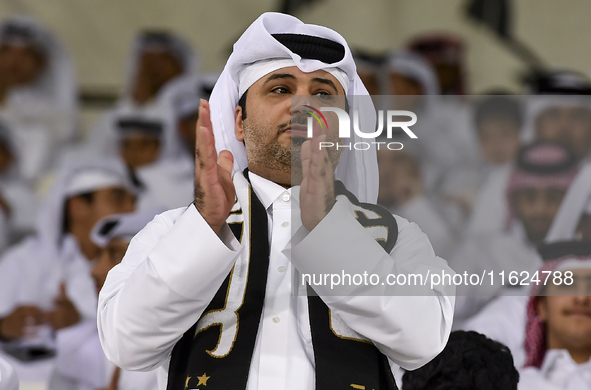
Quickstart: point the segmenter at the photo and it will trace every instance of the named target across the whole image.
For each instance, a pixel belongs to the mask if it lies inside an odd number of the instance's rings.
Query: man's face
[[[178,133],[184,145],[190,154],[190,155],[194,155],[195,148],[196,142],[196,125],[198,118],[198,112],[188,117],[178,120],[177,125]]]
[[[166,83],[182,73],[182,66],[176,58],[172,54],[165,50],[150,50],[143,53],[142,54],[139,61],[138,77],[140,77],[142,82],[149,82],[152,93],[157,93]]]
[[[88,206],[88,210],[85,216],[87,226],[91,228],[101,219],[110,215],[124,213],[129,213],[135,211],[135,198],[127,189],[120,187],[110,187],[97,190],[93,193],[92,201]]]
[[[424,93],[422,86],[418,82],[398,73],[392,72],[390,75],[390,81],[391,89],[390,93],[394,96],[394,104],[397,109],[406,110],[413,110],[420,102]]]
[[[545,237],[559,208],[565,193],[565,189],[550,187],[542,188],[528,188],[517,190],[513,195],[513,201],[519,218],[523,223],[528,239],[535,245],[540,244]]]
[[[9,87],[26,85],[32,82],[42,73],[45,68],[45,59],[34,47],[25,45],[18,45],[2,44],[0,47],[0,73],[2,73]]]
[[[543,141],[560,142],[570,147],[579,159],[584,157],[589,151],[591,144],[591,111],[589,108],[580,106],[563,106],[556,106],[548,108],[539,115],[536,124],[536,138]]]
[[[104,284],[108,273],[113,267],[121,262],[129,245],[128,241],[118,238],[114,238],[103,248],[100,249],[99,254],[94,264],[91,274],[95,282],[98,294]]]
[[[591,270],[587,269],[572,270],[574,283],[569,286],[564,283],[557,285],[552,284],[548,286],[547,296],[539,298],[537,308],[539,317],[546,325],[546,334],[548,347],[554,349],[583,349],[591,350]]]
[[[249,170],[269,180],[285,186],[296,185],[301,181],[301,166],[300,155],[301,145],[307,138],[307,115],[301,105],[305,104],[315,107],[338,107],[345,110],[344,90],[336,78],[329,73],[322,70],[309,73],[304,73],[296,67],[283,68],[266,75],[252,85],[247,91],[246,104],[247,117],[242,121],[242,111],[239,106],[236,111],[236,138],[245,143]],[[327,120],[326,141],[338,143],[338,119],[335,113],[323,113]],[[335,168],[341,153],[334,148],[329,148],[329,156],[332,164]],[[297,103],[292,103],[293,96],[299,96]],[[319,129],[314,122],[315,132]]]
[[[506,119],[500,118],[498,119],[487,119],[481,122],[478,128],[479,140],[479,145],[484,158],[488,161],[494,164],[503,164],[512,161],[516,155],[520,146],[519,131],[518,125],[513,121]]]
[[[128,167],[134,170],[142,166],[148,165],[156,161],[160,152],[160,140],[155,137],[149,136],[139,133],[133,133],[125,136],[121,141],[120,151],[122,158]]]

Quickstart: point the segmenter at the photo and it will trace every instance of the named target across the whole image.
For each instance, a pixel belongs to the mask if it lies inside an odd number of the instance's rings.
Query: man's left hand
[[[74,325],[80,321],[80,315],[76,308],[70,299],[67,297],[65,285],[62,283],[60,286],[60,294],[56,299],[54,309],[46,314],[47,316],[47,321],[55,331],[64,328]]]
[[[326,135],[315,132],[314,136],[309,140],[303,143],[301,148],[302,178],[300,194],[301,216],[303,225],[310,231],[314,229],[319,222],[325,217],[332,208],[335,203],[334,184],[334,169],[328,155],[326,148],[320,150],[320,142],[325,141]]]

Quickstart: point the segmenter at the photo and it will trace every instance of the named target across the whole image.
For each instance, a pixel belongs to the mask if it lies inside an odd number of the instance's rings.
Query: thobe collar
[[[297,202],[293,205],[299,204],[299,190],[300,186],[297,186],[287,189],[278,184],[249,171],[249,179],[254,191],[264,207],[267,211],[277,199],[282,198],[285,194],[289,194],[289,200]]]
[[[569,373],[568,376],[576,372],[584,372],[588,371],[591,372],[591,360],[581,364],[576,363],[572,358],[569,352],[565,349],[549,349],[546,353],[540,371],[543,376],[551,380],[558,372]]]

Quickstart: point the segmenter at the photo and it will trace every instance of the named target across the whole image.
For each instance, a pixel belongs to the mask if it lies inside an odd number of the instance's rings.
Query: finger
[[[221,151],[218,157],[218,163],[223,170],[223,171],[227,173],[231,176],[232,175],[234,159],[233,154],[228,150],[225,150]]]

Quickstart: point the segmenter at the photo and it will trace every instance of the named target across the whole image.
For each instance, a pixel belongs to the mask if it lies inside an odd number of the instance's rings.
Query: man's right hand
[[[26,334],[26,327],[43,324],[43,313],[37,306],[19,306],[11,313],[0,321],[0,337],[4,339],[16,339],[23,338]]]
[[[235,200],[235,188],[232,181],[233,159],[232,153],[227,150],[222,151],[218,157],[216,149],[213,128],[210,118],[210,112],[209,103],[202,98],[199,109],[199,117],[196,128],[195,165],[195,206],[205,220],[218,235],[228,217]]]

